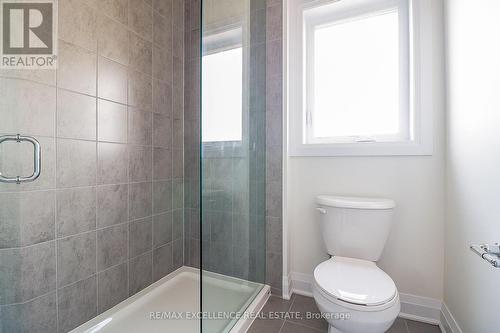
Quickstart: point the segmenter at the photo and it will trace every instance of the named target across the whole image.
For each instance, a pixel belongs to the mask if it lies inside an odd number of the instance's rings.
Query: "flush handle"
[[[491,265],[497,268],[500,268],[500,243],[495,243],[493,244],[488,244],[470,245],[470,250],[479,256]]]
[[[317,207],[316,210],[321,214],[325,215],[327,213],[326,209],[319,207]]]

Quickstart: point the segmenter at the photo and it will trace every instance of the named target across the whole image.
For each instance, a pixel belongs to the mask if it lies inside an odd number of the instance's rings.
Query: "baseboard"
[[[441,300],[402,293],[400,293],[401,307],[400,317],[427,323],[432,324],[439,325],[441,320],[441,310],[442,302]],[[290,293],[312,297],[313,276],[306,274],[295,272],[290,273],[291,279],[289,283],[289,287]],[[460,331],[451,333],[461,333]]]
[[[460,327],[454,317],[445,303],[443,303],[442,308],[440,321],[440,327],[443,333],[462,333],[462,331]]]

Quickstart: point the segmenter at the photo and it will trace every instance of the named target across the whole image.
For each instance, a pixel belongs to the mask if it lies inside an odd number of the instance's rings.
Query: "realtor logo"
[[[57,35],[56,37],[57,25],[56,0],[0,0],[1,10],[0,18],[1,22],[1,60],[0,67],[14,69],[54,69],[56,65]]]

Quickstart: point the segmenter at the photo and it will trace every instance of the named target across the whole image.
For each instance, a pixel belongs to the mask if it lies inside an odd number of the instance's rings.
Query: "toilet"
[[[389,199],[330,196],[318,196],[316,200],[316,209],[320,216],[320,228],[327,251],[331,258],[323,262],[316,267],[314,272],[313,295],[317,305],[323,316],[329,324],[329,333],[380,333],[385,332],[390,328],[400,312],[400,304],[399,295],[395,284],[388,274],[377,267],[376,263],[380,258],[391,229],[393,210],[396,205],[394,201]]]

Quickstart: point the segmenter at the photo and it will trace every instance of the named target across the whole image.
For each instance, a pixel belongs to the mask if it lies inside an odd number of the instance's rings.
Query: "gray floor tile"
[[[406,321],[408,328],[408,332],[411,333],[441,333],[439,326],[424,323],[410,320],[406,320]]]
[[[292,305],[290,309],[291,312],[300,312],[302,318],[296,319],[291,319],[290,321],[309,327],[319,330],[324,331],[328,331],[328,326],[327,322],[323,319],[319,319],[320,313],[313,298],[297,295],[294,299]],[[315,318],[307,318],[307,313],[314,314]]]
[[[270,297],[267,302],[263,308],[261,312],[264,315],[269,312],[284,312],[289,311],[294,299],[295,295],[294,294],[290,300],[286,300],[276,296],[270,296]]]
[[[323,332],[325,331],[318,330],[308,327],[295,323],[286,321],[280,333],[314,333]]]
[[[392,326],[387,332],[388,333],[408,333],[407,325],[405,320],[401,318],[397,318]]]
[[[248,333],[279,333],[285,321],[277,319],[275,320],[260,319],[256,319],[253,323],[252,325],[247,332]]]

